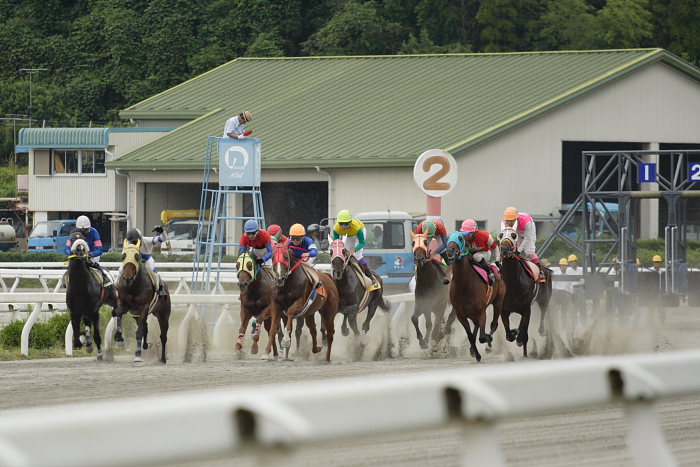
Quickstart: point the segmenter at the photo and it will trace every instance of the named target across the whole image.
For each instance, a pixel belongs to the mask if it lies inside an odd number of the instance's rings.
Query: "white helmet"
[[[91,228],[91,225],[90,220],[87,216],[83,215],[82,215],[77,218],[76,223],[76,228],[81,229],[87,229]]]

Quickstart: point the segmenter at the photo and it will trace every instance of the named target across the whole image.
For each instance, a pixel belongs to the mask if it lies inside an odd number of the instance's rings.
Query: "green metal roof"
[[[263,141],[263,168],[411,166],[420,153],[429,148],[442,148],[456,154],[649,64],[661,61],[700,81],[700,70],[661,49],[488,54],[467,54],[237,59],[132,106],[120,113],[123,118],[148,119],[170,119],[196,118],[192,122],[108,164],[112,167],[135,170],[158,169],[202,169],[208,136],[222,136],[225,120],[246,108],[253,113],[254,120],[246,126]]]
[[[19,135],[19,146],[34,148],[107,148],[109,140],[109,128],[25,128],[20,130]]]

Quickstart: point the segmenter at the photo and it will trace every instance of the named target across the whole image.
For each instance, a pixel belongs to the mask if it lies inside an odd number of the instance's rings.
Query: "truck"
[[[365,226],[366,236],[366,245],[363,251],[363,256],[367,261],[370,268],[380,274],[385,284],[407,285],[414,274],[413,247],[411,232],[415,230],[419,221],[408,213],[401,211],[374,211],[356,214],[354,217],[363,222]],[[311,225],[307,229],[322,250],[327,250],[327,237],[332,237],[331,230],[333,226],[332,219],[324,219],[319,224]]]
[[[196,250],[196,243],[198,226],[199,210],[165,210],[161,212],[161,220],[168,236],[169,244],[169,248],[162,248],[161,252],[165,255],[171,254],[176,255],[195,254]],[[205,220],[204,227],[206,228],[209,222]]]
[[[32,230],[29,236],[27,246],[27,252],[34,252],[51,251],[63,254],[65,246],[70,237],[70,233],[75,227],[76,222],[74,218],[66,220],[51,220],[38,222]]]

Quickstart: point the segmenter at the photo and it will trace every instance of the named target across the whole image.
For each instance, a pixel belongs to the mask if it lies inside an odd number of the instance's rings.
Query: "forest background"
[[[15,161],[14,147],[17,131],[32,122],[32,126],[71,127],[129,125],[118,118],[118,111],[238,57],[255,57],[529,51],[661,47],[696,65],[700,57],[700,2],[694,0],[240,0],[0,0],[0,166],[26,165],[21,156]],[[246,77],[242,77],[237,93],[245,90]],[[43,69],[31,73],[27,69]]]

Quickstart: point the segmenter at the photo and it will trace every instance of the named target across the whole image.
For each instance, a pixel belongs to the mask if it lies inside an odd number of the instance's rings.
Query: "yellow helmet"
[[[518,216],[518,211],[515,207],[511,206],[510,206],[505,209],[504,214],[504,220],[516,220]]]
[[[654,255],[652,259],[652,262],[661,262],[662,260],[660,256],[661,255]]]
[[[561,258],[559,261],[559,265],[568,265],[568,262],[566,258]]]
[[[305,229],[302,224],[298,223],[291,225],[291,227],[289,233],[290,236],[302,236],[306,235]]]
[[[349,210],[344,210],[339,211],[337,218],[337,221],[340,223],[352,222],[352,218]]]
[[[636,258],[636,263],[637,265],[641,265],[641,262],[639,258]]]
[[[572,261],[578,261],[578,259],[576,255],[572,254],[568,256],[568,260],[569,262]]]

